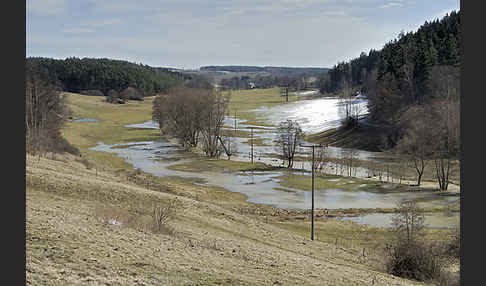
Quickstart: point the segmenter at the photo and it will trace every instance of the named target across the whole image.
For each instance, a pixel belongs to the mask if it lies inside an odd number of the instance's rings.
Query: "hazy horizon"
[[[348,0],[344,1],[330,0],[240,0],[228,1],[216,0],[211,2],[191,0],[149,0],[137,2],[110,0],[103,1],[43,0],[27,0],[26,21],[26,56],[64,59],[68,57],[111,58],[146,64],[150,66],[191,69],[214,65],[293,67],[309,67],[330,68],[338,62],[349,60],[371,49],[380,50],[384,44],[397,37],[400,31],[416,31],[424,22],[442,18],[447,13],[460,8],[459,0],[425,1],[401,0]]]

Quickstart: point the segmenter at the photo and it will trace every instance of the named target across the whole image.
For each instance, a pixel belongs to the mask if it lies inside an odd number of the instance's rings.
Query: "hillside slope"
[[[343,248],[319,241],[311,241],[304,237],[266,222],[264,217],[249,211],[249,205],[240,194],[183,183],[164,182],[140,173],[130,174],[90,168],[84,165],[81,159],[65,155],[59,155],[42,158],[26,155],[26,271],[27,281],[33,284],[44,284],[57,285],[93,283],[99,285],[185,285],[189,284],[274,285],[423,285],[372,270],[372,261],[361,256],[361,252]],[[173,230],[155,234],[149,230],[153,205],[164,205],[170,200],[176,198],[180,203],[176,218],[169,223]],[[109,222],[109,218],[115,218],[117,222]]]

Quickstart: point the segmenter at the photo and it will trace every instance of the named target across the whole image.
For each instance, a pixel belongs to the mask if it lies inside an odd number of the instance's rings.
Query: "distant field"
[[[246,124],[253,125],[272,126],[265,122],[264,118],[260,117],[254,112],[252,110],[262,107],[270,107],[280,105],[286,103],[286,99],[280,95],[280,88],[272,88],[270,89],[261,89],[241,90],[226,92],[224,94],[230,94],[230,100],[228,113],[230,116],[234,116],[236,111],[236,116],[241,119],[247,120]],[[307,98],[306,96],[289,96],[289,102],[301,100]]]

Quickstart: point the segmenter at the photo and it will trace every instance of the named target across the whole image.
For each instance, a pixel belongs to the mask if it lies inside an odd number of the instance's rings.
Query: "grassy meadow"
[[[157,139],[160,135],[158,130],[130,128],[124,128],[125,125],[133,123],[140,123],[151,119],[153,97],[149,97],[142,101],[130,101],[125,104],[121,104],[117,105],[105,102],[105,97],[95,96],[88,96],[72,93],[65,93],[67,106],[72,110],[74,118],[93,118],[98,120],[98,122],[67,122],[62,131],[62,136],[78,148],[85,159],[99,165],[116,169],[127,168],[132,168],[115,154],[88,150],[92,147],[97,146],[98,142],[102,142],[105,144],[110,144],[139,141],[148,141]]]

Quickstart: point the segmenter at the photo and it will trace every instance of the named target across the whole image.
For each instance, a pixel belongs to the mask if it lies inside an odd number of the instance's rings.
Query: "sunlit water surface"
[[[90,150],[115,153],[133,166],[153,175],[162,177],[171,176],[195,180],[196,184],[221,187],[233,192],[238,192],[247,196],[249,202],[266,204],[281,208],[300,209],[308,209],[311,203],[311,192],[281,186],[277,177],[285,175],[285,171],[235,173],[225,172],[187,172],[168,169],[171,165],[189,162],[184,150],[162,138],[158,141],[136,142],[120,144],[106,145],[101,142]],[[320,189],[317,185],[315,193],[315,207],[319,209],[352,208],[393,208],[399,199],[412,199],[427,198],[432,204],[441,205],[455,203],[459,197],[441,196],[433,192],[416,192],[384,193],[361,191],[347,191],[340,189]],[[271,108],[261,108],[254,111],[264,115],[270,124],[277,125],[280,121],[288,119],[297,120],[305,132],[313,133],[339,126],[339,100],[334,97],[294,102]],[[390,226],[390,214],[374,214],[360,217],[346,217],[341,219],[351,220],[359,223],[380,226]],[[274,165],[282,164],[281,161],[269,156],[277,152],[273,146],[254,146],[254,160]],[[456,212],[453,216],[447,216],[440,214],[429,215],[427,220],[431,227],[447,227],[459,223],[459,216]],[[238,152],[231,160],[250,161],[250,145],[244,143],[249,138],[235,138],[237,145]],[[264,138],[264,144],[272,145],[276,135],[274,127],[259,127],[254,134],[255,138]],[[126,128],[143,128],[158,129],[158,123],[151,121],[127,125]],[[358,157],[363,160],[376,160],[377,153],[359,150]],[[237,130],[250,131],[250,125],[246,125],[244,121],[236,119]],[[224,122],[228,129],[232,129],[235,123],[235,118],[227,117]],[[329,147],[329,154],[336,157],[340,156],[341,148]],[[310,162],[305,163],[298,163],[297,167],[310,170]],[[357,103],[365,109],[367,99],[357,99]],[[111,148],[123,145],[125,148]],[[366,172],[362,169],[361,174]]]

